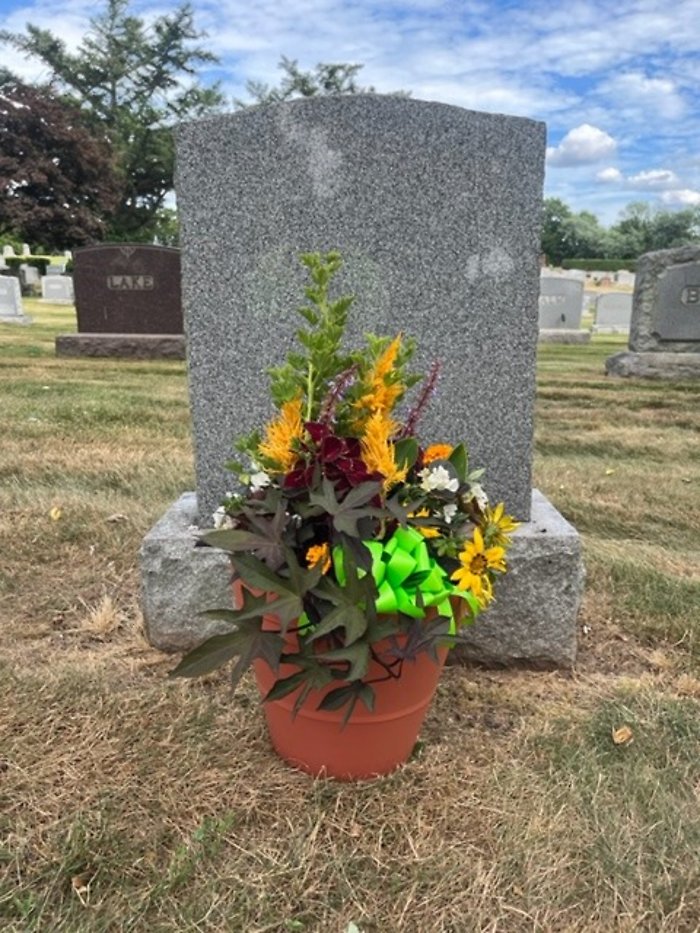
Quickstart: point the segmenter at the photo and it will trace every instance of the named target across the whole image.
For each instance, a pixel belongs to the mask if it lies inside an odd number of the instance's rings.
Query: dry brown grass
[[[0,925],[7,931],[208,931],[345,933],[352,921],[364,933],[449,933],[532,931],[692,933],[700,919],[700,725],[700,680],[696,654],[700,557],[700,463],[689,441],[698,426],[697,392],[606,383],[600,374],[606,345],[543,352],[536,482],[583,530],[589,575],[581,622],[581,653],[575,672],[446,670],[414,759],[389,778],[353,785],[310,779],[283,766],[268,745],[253,684],[247,679],[232,697],[222,675],[184,684],[166,679],[174,661],[146,645],[141,633],[136,555],[141,537],[162,509],[193,482],[183,367],[54,360],[49,353],[55,327],[42,310],[43,327],[12,334],[1,375],[12,403],[0,452],[0,532],[4,538],[0,577]],[[631,727],[632,745],[614,746],[612,728]],[[52,381],[64,388],[54,396],[39,387]]]

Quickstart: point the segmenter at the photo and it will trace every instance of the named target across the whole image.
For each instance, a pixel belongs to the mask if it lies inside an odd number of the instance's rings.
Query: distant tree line
[[[541,242],[542,251],[551,265],[561,265],[562,261],[569,259],[634,259],[646,252],[700,242],[700,206],[673,211],[651,206],[646,202],[632,202],[622,212],[619,221],[609,228],[603,227],[593,213],[586,211],[575,213],[560,199],[548,198],[544,200]]]

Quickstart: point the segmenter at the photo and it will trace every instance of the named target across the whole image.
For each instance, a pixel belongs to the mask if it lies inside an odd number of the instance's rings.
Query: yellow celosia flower
[[[426,538],[432,538],[437,537],[441,534],[437,529],[429,526],[415,525],[416,529]],[[408,514],[408,518],[426,518],[430,516],[430,513],[428,509],[424,507],[414,512]]]
[[[375,411],[367,420],[361,440],[361,452],[363,461],[370,472],[377,472],[384,476],[384,489],[386,490],[397,483],[402,482],[406,477],[406,468],[398,468],[395,461],[394,445],[389,439],[396,428],[396,424],[379,411]]]
[[[399,334],[376,360],[367,378],[368,391],[355,402],[355,408],[372,413],[379,412],[386,414],[390,413],[404,389],[403,384],[398,381],[387,383],[387,378],[392,372],[401,344],[401,334]],[[362,428],[363,424],[361,420],[356,425],[358,430]]]
[[[458,589],[463,590],[469,590],[485,605],[492,599],[492,585],[488,573],[489,569],[505,573],[506,567],[504,556],[505,552],[504,548],[499,546],[485,547],[481,530],[477,527],[474,531],[473,540],[466,543],[464,550],[459,555],[462,566],[453,572],[450,579],[456,582]]]
[[[436,460],[445,460],[449,458],[454,449],[451,445],[445,444],[433,444],[426,449],[423,455],[423,462],[425,466]]]
[[[292,448],[293,442],[302,438],[304,429],[301,414],[302,400],[299,398],[283,404],[278,418],[267,425],[265,440],[260,443],[259,450],[261,456],[269,460],[282,472],[287,472],[292,468],[298,459],[298,455]]]
[[[311,568],[315,567],[322,562],[322,571],[325,575],[331,566],[330,548],[327,542],[319,545],[313,545],[309,547],[305,555],[307,564]]]
[[[484,534],[491,544],[505,548],[511,544],[510,535],[519,527],[521,523],[514,520],[512,516],[505,514],[505,507],[503,501],[493,508],[487,505],[484,509]]]

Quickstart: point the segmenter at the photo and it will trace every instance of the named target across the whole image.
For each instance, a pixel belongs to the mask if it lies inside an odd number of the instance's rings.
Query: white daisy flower
[[[487,506],[489,501],[486,492],[480,484],[476,483],[471,485],[471,491],[472,497],[476,500],[477,504],[482,511]]]

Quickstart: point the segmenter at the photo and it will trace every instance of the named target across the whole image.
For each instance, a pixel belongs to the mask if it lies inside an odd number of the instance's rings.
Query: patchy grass
[[[447,669],[412,762],[388,778],[353,786],[312,780],[285,767],[270,751],[251,679],[232,697],[222,674],[186,684],[165,679],[175,661],[148,647],[141,634],[136,557],[142,535],[171,501],[194,484],[184,364],[55,359],[54,335],[75,328],[72,310],[35,303],[32,328],[0,327],[0,361],[5,427],[0,455],[0,643],[0,925],[3,931],[311,931],[344,933],[352,921],[364,933],[467,931],[697,931],[700,914],[700,643],[700,486],[698,386],[605,380],[603,358],[622,347],[621,337],[596,337],[588,347],[544,346],[540,352],[535,471],[537,484],[582,532],[588,572],[578,667],[573,673]],[[626,725],[633,742],[616,746],[612,732]]]

